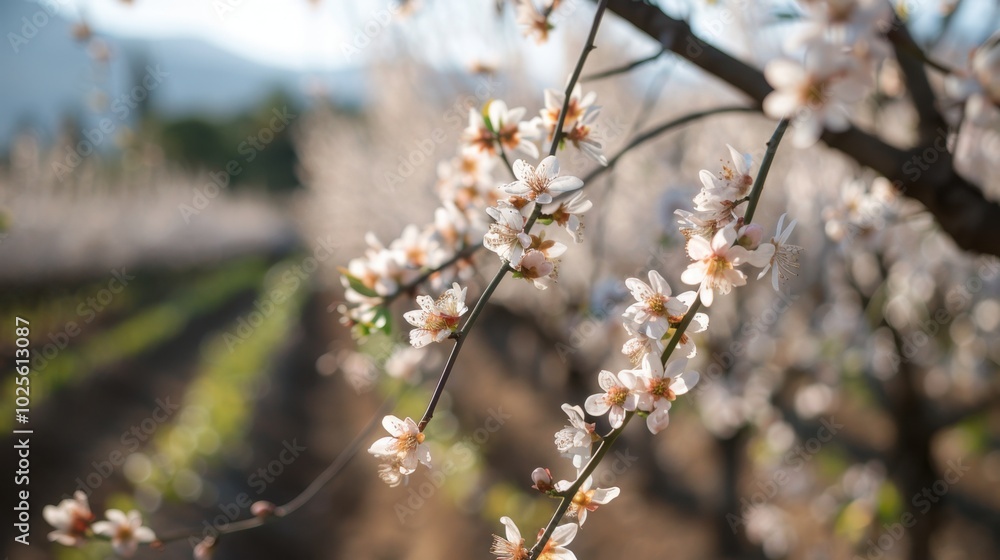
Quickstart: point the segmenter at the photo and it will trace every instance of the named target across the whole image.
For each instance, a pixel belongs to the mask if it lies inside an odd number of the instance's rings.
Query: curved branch
[[[958,174],[954,168],[952,155],[947,151],[947,132],[943,130],[913,148],[903,149],[890,145],[874,135],[852,127],[840,133],[826,132],[821,136],[825,143],[886,177],[905,195],[922,203],[960,248],[968,251],[1000,256],[1000,203],[987,199],[980,188]],[[672,18],[655,6],[634,0],[609,0],[609,9],[666,48],[748,95],[759,109],[772,89],[759,70],[718,49],[695,36],[687,23]]]

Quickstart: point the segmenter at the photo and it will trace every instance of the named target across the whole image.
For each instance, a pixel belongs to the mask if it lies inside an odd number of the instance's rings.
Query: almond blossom
[[[702,237],[693,237],[688,240],[687,247],[688,256],[694,261],[681,275],[682,282],[691,285],[700,285],[699,290],[702,303],[707,307],[712,305],[716,289],[720,294],[728,294],[734,286],[741,286],[746,284],[746,274],[734,268],[746,262],[758,267],[763,267],[773,255],[774,245],[766,244],[754,251],[749,251],[743,247],[733,244],[738,237],[734,227],[730,225],[718,231],[710,241]]]
[[[722,170],[718,175],[714,175],[708,170],[701,170],[699,177],[703,185],[703,191],[694,199],[697,204],[700,198],[705,199],[711,197],[728,200],[735,200],[746,196],[753,184],[753,178],[750,174],[750,169],[752,165],[752,155],[742,153],[732,146],[727,144],[730,155],[731,161],[723,164]]]
[[[79,490],[74,493],[73,498],[62,500],[57,506],[47,505],[43,508],[43,518],[57,530],[48,533],[48,539],[66,546],[82,546],[85,541],[87,532],[95,518],[90,508],[86,494]]]
[[[772,270],[772,286],[776,292],[780,290],[779,281],[788,281],[788,275],[798,275],[795,271],[799,267],[798,256],[802,251],[802,247],[786,243],[797,222],[793,219],[786,229],[782,230],[783,222],[787,214],[782,214],[779,218],[775,236],[770,243],[775,247],[774,254],[759,274],[758,279],[764,278],[768,270]]]
[[[502,201],[495,207],[490,207],[485,210],[496,222],[490,225],[489,230],[484,237],[483,243],[486,248],[498,254],[502,260],[509,262],[512,266],[516,266],[521,260],[525,249],[531,245],[530,236],[524,232],[525,219],[517,208],[506,202]]]
[[[494,535],[490,553],[497,556],[497,560],[527,560],[530,556],[530,552],[525,546],[525,541],[515,523],[509,517],[505,516],[499,520],[505,526],[506,538]],[[576,536],[579,526],[575,524],[565,524],[555,528],[550,538],[543,548],[538,557],[539,560],[576,560],[575,554],[565,548]]]
[[[620,371],[617,375],[607,370],[602,370],[598,376],[599,385],[604,392],[589,396],[585,402],[585,410],[592,415],[598,416],[608,414],[611,427],[616,430],[623,424],[626,412],[635,410],[636,398],[629,387],[634,385],[634,374],[628,370]]]
[[[555,433],[555,446],[562,456],[572,459],[573,466],[580,470],[591,455],[591,446],[596,436],[595,431],[595,424],[585,422],[583,410],[578,406],[574,406],[564,403],[561,407],[568,417],[570,424]]]
[[[418,462],[431,467],[431,458],[428,446],[424,442],[424,435],[413,420],[408,417],[404,420],[392,415],[386,415],[382,423],[384,427],[391,435],[381,438],[371,445],[368,452],[378,458],[387,460],[382,465],[388,465],[390,470],[396,466],[400,474],[407,475],[415,472]]]
[[[553,25],[548,21],[548,16],[536,8],[533,0],[517,0],[516,9],[516,23],[523,28],[523,34],[527,37],[533,36],[537,44],[541,44],[546,42],[548,38],[548,33],[553,29]]]
[[[582,527],[586,520],[588,512],[596,511],[600,505],[604,505],[610,502],[620,494],[620,489],[617,487],[593,489],[593,476],[588,476],[575,494],[565,516],[570,519],[575,519],[577,524]],[[572,486],[573,482],[564,480],[555,484],[556,491],[565,492]]]
[[[420,348],[432,342],[440,342],[448,338],[458,327],[460,318],[468,309],[465,303],[466,295],[466,289],[454,282],[452,288],[448,290],[435,302],[430,296],[422,295],[415,299],[422,309],[410,311],[404,314],[404,319],[415,328],[410,331],[410,343],[416,348]]]
[[[558,195],[576,190],[584,186],[581,179],[571,176],[559,176],[559,162],[555,156],[547,156],[534,168],[523,160],[517,160],[513,165],[513,172],[517,180],[503,187],[505,192],[540,204],[547,204],[553,202],[553,194]]]
[[[643,360],[642,369],[637,371],[638,375],[631,376],[629,387],[636,396],[636,409],[649,413],[646,419],[647,427],[652,434],[657,434],[668,426],[669,422],[668,412],[676,396],[686,393],[697,384],[699,377],[698,372],[685,372],[687,358],[681,358],[669,361],[665,367],[661,364],[658,356],[649,355]]]
[[[632,322],[649,337],[659,339],[665,334],[669,327],[671,318],[682,316],[684,311],[682,304],[671,297],[671,288],[664,278],[655,269],[648,272],[649,285],[637,278],[628,278],[625,282],[636,302],[628,307],[623,316]]]
[[[537,289],[544,290],[558,278],[558,270],[556,261],[548,259],[543,251],[532,249],[528,249],[524,254],[515,272],[515,276],[532,282]]]
[[[557,200],[542,207],[542,215],[552,220],[552,222],[564,228],[574,239],[575,243],[582,243],[584,227],[583,214],[593,208],[593,203],[585,197],[584,192],[576,192],[567,200],[563,201]]]
[[[156,539],[154,532],[150,528],[143,526],[142,516],[138,511],[132,510],[127,514],[117,509],[110,509],[105,512],[106,521],[100,521],[93,524],[93,531],[99,535],[110,537],[113,549],[119,555],[125,557],[131,557],[136,551],[140,543],[150,543]]]
[[[764,69],[765,78],[776,89],[764,99],[763,107],[766,114],[773,118],[791,118],[794,128],[793,143],[801,148],[814,144],[825,128],[835,131],[844,131],[849,125],[845,104],[856,99],[859,91],[864,91],[869,81],[861,74],[855,60],[843,53],[839,47],[818,41],[812,41],[808,44],[804,63],[783,59],[772,60]]]
[[[518,151],[529,157],[537,158],[539,154],[537,145],[530,141],[537,137],[537,130],[531,123],[522,121],[527,109],[520,107],[511,109],[501,100],[491,100],[481,113],[470,109],[468,126],[463,133],[463,140],[468,145],[491,156],[497,155],[498,147],[506,153]]]
[[[529,550],[524,546],[525,541],[522,537],[520,531],[511,518],[505,516],[500,518],[500,522],[505,526],[506,539],[497,535],[493,534],[493,545],[491,546],[490,553],[497,556],[497,560],[526,560],[529,556]]]

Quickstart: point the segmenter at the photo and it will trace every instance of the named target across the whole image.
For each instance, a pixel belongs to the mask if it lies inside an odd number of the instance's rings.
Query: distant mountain
[[[152,40],[98,36],[108,47],[111,57],[108,64],[99,64],[87,51],[87,47],[73,38],[73,23],[47,14],[42,5],[20,0],[0,3],[0,26],[6,43],[0,47],[0,153],[6,152],[14,132],[25,125],[36,128],[46,140],[54,137],[63,118],[69,116],[77,119],[84,128],[96,126],[102,118],[109,118],[117,125],[134,117],[134,111],[125,109],[145,95],[138,89],[134,97],[121,98],[145,78],[149,66],[149,103],[153,109],[168,116],[189,115],[228,116],[254,107],[279,89],[295,100],[304,102],[318,91],[339,105],[358,106],[364,98],[365,76],[360,68],[321,73],[306,73],[260,64],[195,38],[175,38]],[[105,103],[94,103],[102,94],[107,95]]]

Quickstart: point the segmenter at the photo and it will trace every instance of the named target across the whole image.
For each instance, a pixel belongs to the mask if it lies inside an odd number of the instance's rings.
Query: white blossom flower
[[[782,214],[778,221],[775,237],[770,242],[775,248],[774,253],[767,265],[763,268],[758,277],[760,280],[773,266],[772,275],[772,286],[776,292],[780,290],[779,281],[788,281],[788,275],[798,275],[795,271],[799,267],[798,258],[803,249],[799,246],[787,244],[787,241],[797,222],[793,219],[786,229],[782,230],[783,222],[787,214]]]
[[[626,341],[622,348],[622,353],[627,357],[634,367],[640,367],[643,359],[647,354],[661,355],[664,350],[664,346],[661,339],[648,336],[643,330],[638,330],[636,326],[628,321],[622,324],[627,332],[632,338]]]
[[[516,7],[516,23],[523,28],[522,31],[526,37],[534,37],[537,44],[541,44],[547,41],[549,32],[554,28],[548,19],[547,15],[537,9],[533,0],[518,0]]]
[[[584,192],[575,192],[568,200],[563,201],[557,200],[542,207],[542,214],[550,217],[553,223],[565,228],[568,233],[573,237],[576,243],[582,243],[584,229],[583,214],[593,208],[593,203],[585,197]]]
[[[595,91],[583,96],[581,84],[576,83],[571,93],[563,126],[563,132],[567,132],[573,129],[578,123],[586,121],[600,111],[601,107],[594,105],[597,95]],[[547,88],[544,92],[545,108],[540,111],[542,125],[548,136],[548,140],[552,141],[565,99],[565,92]]]
[[[714,299],[714,293],[717,289],[721,295],[728,294],[734,286],[743,286],[746,282],[746,275],[733,267],[747,262],[761,268],[770,260],[775,246],[766,244],[755,251],[750,251],[740,246],[732,246],[738,236],[732,224],[717,232],[711,241],[701,237],[693,237],[688,240],[687,247],[688,256],[694,261],[682,274],[681,279],[684,283],[691,285],[700,285],[699,291],[702,303],[707,307],[711,305]]]
[[[522,107],[509,109],[502,100],[491,100],[481,113],[470,108],[468,127],[463,131],[463,140],[468,145],[491,156],[497,155],[499,145],[506,153],[519,152],[534,159],[539,156],[538,147],[531,141],[538,136],[536,128],[529,122],[522,121],[526,110]]]
[[[658,356],[649,355],[643,360],[642,369],[637,371],[637,375],[631,376],[629,388],[637,396],[636,409],[650,413],[646,418],[647,427],[652,434],[657,434],[669,425],[669,410],[675,397],[686,393],[698,383],[699,376],[698,372],[683,372],[687,366],[687,358],[680,358],[669,361],[665,369],[661,364]]]
[[[125,557],[131,557],[136,551],[140,543],[149,543],[156,539],[154,532],[149,528],[144,526],[141,514],[134,509],[127,514],[120,510],[110,509],[105,512],[106,521],[100,521],[93,524],[93,529],[96,534],[110,537],[113,549],[119,555]]]
[[[772,118],[793,118],[794,131],[793,142],[801,148],[815,143],[825,128],[835,131],[845,130],[849,125],[845,103],[856,100],[859,94],[867,88],[868,80],[860,73],[855,60],[841,51],[838,47],[819,41],[813,41],[808,45],[804,64],[786,59],[779,59],[769,62],[765,68],[765,78],[776,89],[766,97],[763,104],[764,112]]]
[[[566,132],[563,137],[564,142],[568,142],[585,155],[599,164],[606,167],[609,163],[603,152],[603,145],[592,125],[597,113],[588,114],[585,119],[576,123],[573,128]]]
[[[48,539],[66,546],[82,546],[85,541],[86,534],[95,518],[90,508],[86,494],[81,491],[77,490],[72,498],[62,500],[57,506],[47,505],[43,508],[43,518],[57,530],[48,533]]]
[[[505,526],[506,532],[506,539],[494,534],[490,553],[497,556],[497,560],[526,560],[529,556],[529,552],[525,545],[525,541],[522,537],[520,531],[511,518],[505,516],[500,518],[500,522]]]
[[[611,426],[615,430],[623,424],[626,411],[635,410],[636,402],[635,396],[629,388],[634,384],[633,380],[634,374],[628,370],[622,370],[617,375],[607,370],[602,370],[598,377],[599,384],[604,393],[600,393],[589,396],[585,402],[585,410],[592,415],[598,416],[608,413]]]
[[[605,488],[593,488],[593,477],[589,475],[575,494],[569,507],[566,512],[566,518],[575,520],[580,527],[584,525],[588,512],[596,511],[598,506],[607,504],[619,495],[621,490],[617,487]],[[557,491],[564,492],[572,486],[573,482],[564,480],[557,483],[555,487]]]
[[[718,175],[714,175],[708,170],[701,170],[699,177],[703,185],[703,190],[695,199],[696,205],[701,199],[706,201],[711,198],[715,198],[732,201],[746,196],[753,184],[753,178],[750,174],[750,169],[752,165],[752,154],[743,154],[732,146],[727,144],[730,155],[731,161],[723,164],[722,170]]]
[[[495,221],[490,227],[483,241],[485,247],[499,255],[501,259],[508,261],[512,266],[516,266],[520,262],[526,248],[530,246],[531,242],[530,236],[524,232],[525,219],[517,208],[505,202],[500,202],[497,207],[490,207],[485,210]]]
[[[579,178],[571,176],[559,176],[559,162],[555,156],[547,156],[534,168],[523,160],[517,160],[513,165],[513,172],[517,180],[504,186],[505,192],[541,204],[547,204],[552,202],[554,194],[558,195],[576,190],[583,186],[583,182]]]
[[[591,455],[591,448],[595,435],[595,424],[585,422],[583,410],[578,406],[574,406],[564,403],[561,407],[568,417],[570,424],[555,433],[555,446],[562,456],[571,459],[574,467],[578,469],[582,468]]]
[[[649,285],[637,278],[628,278],[625,282],[636,302],[628,307],[623,316],[634,323],[649,337],[659,339],[666,333],[671,319],[683,315],[683,306],[671,297],[671,288],[664,278],[654,269],[648,272]]]
[[[465,303],[466,289],[456,283],[436,301],[427,295],[418,296],[416,300],[421,309],[404,313],[404,319],[415,328],[410,331],[410,341],[414,348],[422,347],[432,342],[439,342],[445,340],[457,329],[460,318],[468,309]]]
[[[542,493],[546,493],[554,489],[553,480],[550,470],[546,468],[539,467],[534,470],[531,476],[533,483],[532,487]]]
[[[391,435],[378,439],[367,451],[378,458],[389,459],[387,463],[391,465],[398,459],[400,474],[412,474],[416,469],[418,462],[431,467],[431,458],[428,446],[423,443],[424,435],[418,428],[417,424],[408,416],[404,421],[392,415],[386,415],[382,423],[384,427]]]
[[[506,530],[506,538],[494,535],[490,553],[497,556],[497,560],[527,560],[531,553],[525,546],[525,541],[516,525],[509,517],[503,516],[500,520]],[[555,528],[549,540],[539,554],[538,560],[577,560],[572,552],[565,548],[576,536],[579,526],[575,524],[565,524]]]

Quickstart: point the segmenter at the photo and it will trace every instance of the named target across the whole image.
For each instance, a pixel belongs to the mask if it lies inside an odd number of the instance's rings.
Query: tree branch
[[[822,137],[825,143],[885,176],[905,195],[922,203],[960,248],[968,251],[1000,256],[1000,203],[986,199],[981,189],[957,173],[953,166],[953,158],[947,150],[945,133],[937,134],[911,149],[902,149],[888,144],[871,134],[852,127],[840,133],[825,132]],[[772,90],[759,70],[706,43],[694,35],[687,23],[672,18],[655,6],[634,0],[609,0],[609,9],[663,46],[744,93],[760,108],[764,99]]]

